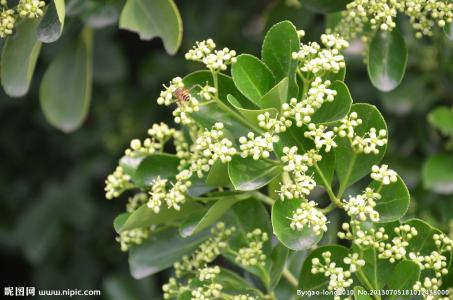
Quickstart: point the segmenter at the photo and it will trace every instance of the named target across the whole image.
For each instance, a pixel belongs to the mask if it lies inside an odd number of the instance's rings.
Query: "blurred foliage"
[[[21,99],[11,99],[3,93],[0,98],[0,151],[1,155],[0,174],[0,244],[2,263],[1,281],[7,286],[35,286],[39,288],[90,288],[103,290],[103,299],[156,299],[166,275],[160,274],[139,282],[132,280],[127,269],[126,255],[120,253],[119,245],[114,242],[112,220],[124,208],[124,203],[104,201],[104,179],[132,137],[145,135],[145,129],[153,123],[164,120],[171,114],[156,108],[155,100],[159,94],[162,83],[175,76],[193,71],[196,66],[184,60],[183,54],[197,40],[211,37],[221,46],[258,55],[263,32],[277,21],[288,19],[307,33],[306,40],[318,40],[325,27],[325,16],[303,8],[286,4],[295,1],[276,1],[201,0],[197,1],[176,1],[184,23],[184,34],[180,51],[172,58],[165,52],[161,41],[142,42],[136,34],[125,31],[118,31],[116,21],[93,21],[89,14],[81,14],[81,20],[75,20],[64,25],[67,33],[56,42],[44,47],[38,61],[29,93]],[[405,77],[399,87],[388,93],[379,92],[371,85],[362,56],[363,45],[355,40],[346,55],[348,66],[346,81],[356,102],[367,102],[377,105],[385,116],[389,129],[388,161],[407,183],[413,197],[410,215],[416,215],[447,231],[448,221],[453,215],[453,195],[440,194],[427,190],[422,180],[422,167],[425,160],[434,154],[444,152],[451,158],[452,154],[446,147],[449,138],[429,124],[428,112],[441,105],[451,107],[453,102],[453,42],[445,39],[441,31],[435,31],[433,37],[416,40],[402,18],[402,32],[410,53]],[[99,22],[106,25],[94,32],[93,57],[93,92],[90,110],[84,126],[76,133],[66,135],[49,126],[39,107],[39,84],[47,67],[61,49],[78,35],[81,22]],[[108,11],[109,1],[98,1],[95,11]],[[304,253],[292,254],[296,265],[302,263]],[[81,1],[67,1],[74,4],[73,11],[78,11]]]

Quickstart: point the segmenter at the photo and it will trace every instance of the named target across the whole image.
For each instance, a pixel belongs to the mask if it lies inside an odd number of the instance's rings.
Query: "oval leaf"
[[[301,231],[294,230],[290,227],[291,221],[290,219],[293,215],[294,211],[300,207],[302,200],[298,199],[287,199],[283,201],[277,200],[272,207],[272,224],[274,232],[280,242],[290,249],[297,251],[308,249],[321,240],[323,234],[317,235],[308,227],[305,228]]]
[[[335,97],[333,102],[326,102],[313,114],[312,119],[312,123],[328,123],[340,120],[348,114],[351,108],[352,102],[352,98],[350,93],[347,87],[343,82],[339,81],[335,81],[329,88],[334,90],[338,93]]]
[[[231,72],[233,80],[236,86],[241,93],[254,103],[259,106],[259,100],[276,84],[274,76],[269,68],[264,63],[254,56],[247,54],[242,54],[237,57],[237,62],[232,65]]]
[[[82,124],[86,117],[91,99],[92,79],[92,33],[90,29],[85,28],[78,40],[67,45],[57,56],[52,62],[46,71],[43,77],[40,89],[40,102],[45,116],[52,125],[66,133],[74,131]]]
[[[178,172],[179,159],[176,156],[162,153],[162,154],[155,153],[147,157],[141,162],[136,171],[135,175],[133,179],[138,186],[143,187],[151,186],[154,180],[158,177],[164,179],[169,178],[175,176]]]
[[[228,169],[229,176],[232,183],[236,190],[247,191],[252,191],[264,186],[274,179],[276,177],[281,174],[282,168],[264,160],[255,160],[252,158],[243,158],[239,156],[235,156],[229,164]]]
[[[453,154],[442,153],[434,155],[428,159],[425,163],[423,167],[422,174],[423,182],[425,187],[437,193],[442,194],[453,194]]]
[[[7,39],[3,47],[1,62],[1,82],[4,89],[5,93],[12,97],[22,97],[28,92],[41,47],[41,43],[36,39],[36,29],[38,25],[37,20],[26,19],[16,25],[16,34]]]
[[[122,29],[126,29],[138,33],[142,40],[149,40],[155,37],[160,37],[162,40],[166,51],[170,54],[175,54],[179,48],[182,40],[182,21],[178,10],[173,0],[155,0],[151,1],[143,0],[128,0],[125,5],[120,15],[119,26]]]
[[[37,32],[38,39],[42,42],[47,43],[51,43],[56,41],[61,35],[63,31],[65,14],[65,5],[64,0],[55,0],[50,2],[48,6],[44,16],[39,25]]]
[[[395,268],[390,276],[392,279],[388,283],[388,288],[391,290],[411,290],[416,282],[418,281],[421,273],[420,266],[416,263],[412,261],[406,260],[408,261],[401,261]],[[406,296],[404,295],[390,295],[388,299],[390,300],[395,299],[408,299],[412,297],[409,295]]]
[[[375,210],[379,212],[380,218],[380,222],[390,222],[395,221],[399,219],[405,215],[409,207],[410,199],[410,195],[408,190],[403,180],[398,176],[397,182],[387,185],[383,185],[379,192],[382,197],[378,200],[376,202]],[[369,186],[376,191],[380,185],[380,182],[375,181]]]
[[[431,111],[428,116],[428,120],[432,126],[436,127],[439,131],[440,130],[443,134],[453,136],[453,110],[452,108],[444,107],[439,107]]]
[[[289,79],[287,88],[288,90],[287,94],[291,97],[296,97],[298,92],[298,87],[296,81],[296,69],[298,64],[297,60],[292,59],[292,52],[298,52],[300,48],[300,41],[295,27],[290,21],[283,21],[272,26],[266,34],[265,39],[264,37],[261,53],[263,62],[271,69],[277,80],[281,80],[286,77]]]
[[[136,279],[141,279],[165,269],[171,266],[185,255],[194,251],[200,243],[204,241],[210,235],[206,231],[188,238],[183,238],[179,236],[177,229],[169,228],[154,234],[146,241],[139,245],[131,248],[129,252],[129,264],[131,275]]]
[[[407,60],[407,48],[404,39],[396,28],[390,32],[384,31],[378,31],[372,39],[369,47],[368,64],[368,73],[372,83],[377,89],[385,92],[390,91],[397,87],[401,82],[405,72]]]
[[[257,103],[259,107],[264,109],[269,108],[274,108],[278,110],[280,110],[283,103],[286,103],[288,99],[288,79],[289,78],[285,77],[276,85],[261,98]]]

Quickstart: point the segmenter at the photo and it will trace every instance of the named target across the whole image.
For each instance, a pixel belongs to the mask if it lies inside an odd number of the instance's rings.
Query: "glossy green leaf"
[[[422,220],[418,219],[412,219],[405,222],[404,224],[407,224],[413,227],[417,230],[417,235],[411,239],[407,248],[407,251],[410,252],[420,253],[420,255],[429,255],[433,251],[437,250],[437,247],[434,242],[433,237],[434,234],[443,234],[440,230],[432,226],[426,222]]]
[[[314,11],[322,13],[330,13],[345,10],[346,6],[352,0],[337,0],[333,1],[329,0],[304,0],[303,3],[306,7]]]
[[[441,153],[429,157],[427,161],[425,161],[422,172],[422,176],[423,182],[425,187],[437,193],[444,194],[453,194],[453,155],[450,153]]]
[[[246,118],[249,122],[255,126],[259,127],[258,124],[259,126],[258,116],[267,112],[269,113],[271,117],[273,117],[277,116],[278,112],[278,110],[274,108],[260,109],[248,109],[244,108],[240,102],[232,95],[228,95],[227,98],[228,102]]]
[[[444,107],[438,107],[434,109],[434,110],[430,112],[428,116],[428,120],[432,126],[436,127],[439,131],[440,130],[443,134],[453,136],[453,110],[452,108]]]
[[[133,178],[135,182],[138,186],[143,187],[151,186],[154,180],[158,177],[164,179],[172,177],[177,175],[178,171],[179,159],[175,155],[171,155],[163,153],[156,153],[149,156],[142,160],[136,171],[135,175]]]
[[[65,15],[65,5],[64,0],[53,0],[48,4],[47,9],[37,29],[37,35],[39,40],[44,43],[51,43],[56,41],[61,35],[63,31]]]
[[[219,160],[217,160],[212,166],[207,176],[206,180],[206,184],[213,187],[226,186],[230,184],[231,184],[231,182],[228,175],[228,165],[225,163],[223,163]]]
[[[7,39],[3,47],[1,59],[1,82],[5,93],[12,97],[22,97],[28,92],[41,47],[41,43],[36,39],[36,29],[39,24],[37,20],[24,20],[17,24],[15,28],[15,34]]]
[[[231,72],[233,80],[236,86],[241,93],[254,103],[259,106],[259,100],[276,84],[274,76],[269,68],[264,63],[254,56],[247,54],[242,54],[237,57],[237,62],[232,65]]]
[[[390,276],[392,278],[388,282],[388,288],[391,290],[409,290],[413,289],[414,284],[418,281],[421,273],[420,266],[416,263],[412,261],[401,261],[395,268]],[[390,300],[395,299],[408,299],[412,296],[406,295],[408,296],[400,295],[391,295],[387,298]]]
[[[387,185],[383,185],[379,192],[381,195],[381,199],[377,200],[376,203],[375,210],[379,212],[380,218],[380,222],[390,222],[395,221],[399,219],[405,215],[409,207],[410,199],[410,195],[408,190],[403,180],[398,176],[397,182]],[[380,182],[373,181],[370,186],[374,191],[379,190]]]
[[[335,162],[336,173],[339,179],[340,185],[340,189],[344,189],[369,173],[373,165],[378,164],[384,156],[386,149],[386,145],[379,148],[379,154],[356,154],[352,149],[349,142],[346,138],[339,138],[337,142],[338,146],[335,150],[336,159]],[[358,118],[362,119],[362,124],[355,128],[356,134],[362,136],[372,128],[375,128],[377,132],[382,129],[387,130],[386,124],[381,114],[376,107],[368,104],[359,103],[352,105],[351,111],[357,112]]]
[[[287,96],[296,97],[298,92],[298,88],[296,80],[296,70],[298,62],[292,58],[292,52],[298,52],[300,47],[300,41],[295,27],[290,21],[283,21],[272,26],[266,34],[265,39],[264,37],[261,53],[263,62],[271,69],[277,80],[281,80],[284,78],[288,78]]]
[[[259,107],[265,109],[270,108],[274,108],[280,110],[283,103],[286,103],[288,99],[288,79],[289,78],[285,77],[276,85],[263,96],[257,103]]]
[[[173,0],[156,0],[152,1],[140,0],[127,0],[127,1],[120,15],[119,26],[122,29],[126,29],[138,33],[141,39],[148,40],[159,36],[162,40],[166,51],[170,54],[175,54],[179,48],[182,40],[182,21],[178,10]]]
[[[272,290],[276,287],[280,280],[282,275],[283,270],[285,266],[286,260],[288,257],[289,251],[287,247],[286,247],[282,244],[278,243],[272,250],[271,256],[271,260],[270,277],[271,281],[270,286],[270,290]]]
[[[168,228],[157,233],[151,234],[150,238],[140,245],[131,248],[129,252],[129,264],[131,275],[136,279],[140,279],[156,273],[171,266],[185,255],[193,252],[201,242],[202,242],[210,235],[206,231],[196,235],[186,238],[180,237],[177,229],[172,228]]]
[[[115,230],[118,232],[155,225],[168,225],[173,224],[177,225],[180,221],[188,217],[189,215],[204,211],[205,210],[203,206],[195,202],[188,202],[180,206],[182,208],[178,211],[173,208],[169,208],[165,205],[163,205],[157,214],[145,204],[140,207],[132,213],[121,214],[115,219],[114,224]]]
[[[390,263],[389,260],[383,260],[378,258],[378,254],[375,248],[371,247],[367,247],[369,248],[358,250],[353,252],[361,252],[361,258],[365,261],[365,265],[361,269],[362,273],[358,273],[357,276],[360,281],[363,285],[369,287],[370,285],[374,289],[383,289],[389,279],[388,274],[392,273],[395,266],[395,264]]]
[[[323,274],[320,273],[314,274],[311,273],[312,265],[312,258],[318,258],[322,263],[323,261],[322,253],[329,251],[331,254],[331,258],[332,262],[335,262],[337,267],[343,267],[345,270],[348,266],[344,264],[343,260],[348,254],[348,249],[342,246],[333,245],[331,246],[323,246],[316,249],[307,257],[304,263],[300,274],[299,281],[299,288],[305,291],[322,291],[323,289],[327,290],[327,287],[330,279]],[[331,296],[320,296],[316,299],[331,299]]]
[[[368,73],[372,83],[376,88],[384,92],[393,90],[395,88],[400,84],[404,76],[407,60],[407,48],[404,39],[398,29],[395,29],[390,32],[384,31],[378,31],[372,39],[369,47],[368,62]]]
[[[120,159],[119,164],[123,169],[125,174],[129,175],[133,180],[135,178],[135,174],[138,167],[145,157],[143,156],[135,157],[133,158],[125,155]]]
[[[76,130],[83,122],[86,118],[91,99],[92,79],[92,32],[89,28],[85,28],[79,38],[75,41],[68,44],[53,60],[43,76],[40,89],[40,101],[43,112],[47,119],[52,125],[66,133]]]
[[[252,158],[243,158],[239,156],[235,156],[229,164],[228,169],[229,176],[232,183],[236,190],[247,191],[252,191],[264,186],[276,177],[281,174],[282,168],[269,162],[262,160],[255,160]]]
[[[232,198],[223,198],[214,202],[214,204],[205,212],[195,214],[184,221],[180,224],[179,229],[181,236],[184,237],[190,236],[194,234],[197,234],[217,221],[229,210],[231,206],[241,200],[241,198],[230,197]]]
[[[272,222],[273,230],[280,242],[290,249],[297,251],[309,249],[311,247],[321,240],[323,234],[317,235],[308,227],[306,227],[301,231],[294,230],[290,227],[291,221],[290,219],[293,215],[295,210],[299,208],[303,200],[297,199],[286,199],[282,201],[278,199],[274,204],[272,208]]]
[[[226,293],[233,294],[240,294],[249,295],[253,297],[259,297],[262,295],[260,291],[250,285],[251,284],[235,273],[229,270],[222,268],[220,273],[216,279],[218,283],[222,285],[223,289],[221,290]]]
[[[340,120],[348,114],[351,108],[352,102],[352,98],[350,93],[347,87],[343,82],[339,81],[335,81],[329,88],[334,90],[338,93],[335,97],[333,102],[326,102],[313,114],[312,119],[312,123],[328,123]]]

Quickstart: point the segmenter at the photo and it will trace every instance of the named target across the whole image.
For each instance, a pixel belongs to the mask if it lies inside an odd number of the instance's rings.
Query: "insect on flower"
[[[191,96],[189,90],[184,88],[177,88],[174,93],[174,95],[177,99],[178,103],[182,103],[187,102],[189,101]]]

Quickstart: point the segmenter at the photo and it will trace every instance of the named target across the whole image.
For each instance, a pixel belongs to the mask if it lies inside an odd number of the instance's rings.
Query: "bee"
[[[179,103],[184,103],[189,101],[191,96],[189,90],[188,90],[184,88],[177,88],[174,93],[174,95]]]

